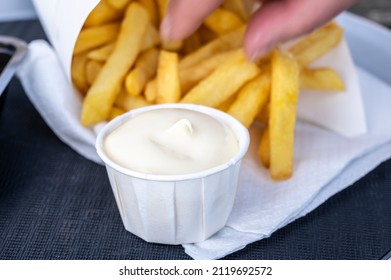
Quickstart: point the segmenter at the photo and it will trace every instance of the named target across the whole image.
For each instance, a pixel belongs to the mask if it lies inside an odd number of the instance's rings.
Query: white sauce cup
[[[96,143],[96,149],[100,157],[104,161],[110,182],[125,229],[148,242],[167,244],[182,244],[199,242],[207,239],[222,228],[226,223],[233,206],[236,193],[241,162],[248,149],[250,140],[248,130],[239,122],[228,114],[215,109],[203,106],[190,104],[165,104],[144,107],[130,111],[116,118],[107,124],[99,133]],[[144,112],[163,108],[184,109],[200,112],[212,117],[231,128],[237,138],[239,145],[239,151],[228,162],[200,172],[178,175],[157,175],[138,172],[119,165],[109,158],[104,149],[104,140],[114,130],[130,119]]]

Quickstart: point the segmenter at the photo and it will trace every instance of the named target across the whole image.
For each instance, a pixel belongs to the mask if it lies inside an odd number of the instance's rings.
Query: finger
[[[197,29],[202,23],[205,17],[206,17],[224,1],[222,0],[172,0],[169,5],[167,14],[163,21],[160,29],[162,40],[166,41],[179,40],[183,39],[189,35]]]
[[[277,44],[304,34],[325,23],[342,11],[351,5],[357,0],[331,0],[325,1],[303,0],[278,0],[276,1],[266,1],[262,7],[254,14],[248,26],[244,40],[244,48],[247,56],[253,60],[265,54]]]

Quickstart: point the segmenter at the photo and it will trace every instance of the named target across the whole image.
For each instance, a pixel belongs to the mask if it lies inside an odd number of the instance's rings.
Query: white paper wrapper
[[[46,34],[57,53],[62,66],[69,81],[71,81],[70,71],[73,51],[74,46],[79,33],[88,15],[101,0],[90,0],[86,1],[72,0],[32,0],[38,15]]]
[[[290,180],[278,183],[271,181],[267,170],[262,167],[254,151],[259,132],[256,126],[252,130],[252,146],[243,163],[234,207],[226,227],[206,241],[184,246],[187,253],[195,259],[219,258],[242,248],[249,243],[267,237],[279,228],[309,212],[331,196],[351,184],[391,155],[391,124],[380,120],[391,119],[390,110],[386,108],[391,101],[388,95],[391,91],[388,85],[383,83],[364,71],[360,72],[361,88],[365,94],[361,95],[357,77],[347,46],[344,42],[313,65],[330,66],[338,71],[344,79],[347,87],[345,92],[332,93],[320,92],[300,92],[299,113],[300,119],[296,131],[296,143],[294,176]],[[90,10],[99,1],[53,0],[33,0],[43,25],[54,47],[54,50],[41,40],[30,44],[30,53],[19,70],[19,76],[28,95],[34,105],[57,136],[79,153],[95,162],[102,163],[93,148],[96,137],[95,130],[82,127],[78,121],[80,116],[81,102],[78,94],[73,91],[70,81],[70,63],[73,45],[83,22]],[[367,130],[362,98],[365,97],[365,105],[369,130]],[[52,15],[51,11],[59,12],[69,17]],[[328,131],[320,127],[327,127]],[[70,17],[73,22],[69,24]],[[376,96],[371,94],[376,91]]]

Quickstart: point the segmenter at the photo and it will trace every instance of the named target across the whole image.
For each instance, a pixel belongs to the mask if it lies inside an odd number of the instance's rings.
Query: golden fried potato
[[[82,30],[78,37],[73,51],[74,55],[80,54],[80,53],[94,49],[104,45],[115,41],[118,35],[120,28],[120,23],[113,23],[91,27]]]
[[[301,67],[305,67],[335,47],[339,44],[343,36],[343,30],[336,22],[331,22],[307,35],[294,45],[289,50],[293,55],[298,62]]]
[[[181,96],[180,84],[179,80],[178,67],[178,54],[173,52],[169,52],[162,50],[159,56],[159,63],[157,73],[157,96],[156,100],[158,104],[165,103],[175,103],[179,101]]]
[[[158,62],[159,55],[159,51],[155,48],[151,48],[141,54],[137,60],[134,68],[130,71],[125,80],[125,85],[127,93],[132,96],[137,96],[141,94],[145,87],[148,81],[151,80],[156,73]]]
[[[287,179],[291,177],[293,170],[294,142],[294,134],[296,119],[297,102],[299,91],[299,67],[297,63],[289,53],[285,53],[277,49],[273,53],[271,71],[271,85],[270,108],[269,130],[270,136],[270,173],[273,179],[278,180]]]
[[[305,68],[300,71],[300,88],[303,89],[318,90],[339,91],[343,91],[345,88],[344,83],[342,79],[336,71],[330,68],[317,68],[313,69]]]
[[[149,15],[141,5],[136,2],[132,2],[128,7],[118,37],[118,39],[113,51],[100,72],[94,83],[89,90],[83,104],[81,120],[84,126],[92,125],[107,119],[116,98],[120,91],[126,74],[133,65],[136,60],[141,48],[145,32],[149,23]]]
[[[236,99],[230,107],[227,112],[241,122],[245,127],[249,128],[255,119],[258,114],[264,107],[267,103],[269,99],[270,87],[270,73],[268,69],[257,76],[257,77],[250,81],[241,88]]]
[[[236,93],[236,91],[248,81],[255,77],[260,71],[256,64],[248,62],[241,49],[238,54],[225,63],[216,68],[212,73],[189,91],[181,101],[184,103],[191,103],[204,105],[212,107],[216,107],[225,101],[231,96]]]

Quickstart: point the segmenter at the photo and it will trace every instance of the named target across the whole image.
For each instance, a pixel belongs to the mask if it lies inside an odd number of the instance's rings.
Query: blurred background
[[[361,0],[354,5],[350,10],[352,12],[365,17],[372,20],[391,28],[391,0]],[[0,0],[0,21],[10,21],[35,18],[36,16],[31,0]]]

